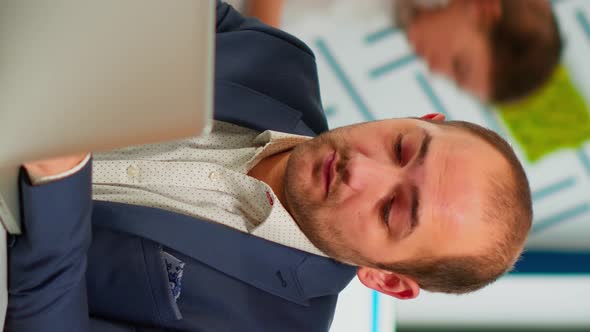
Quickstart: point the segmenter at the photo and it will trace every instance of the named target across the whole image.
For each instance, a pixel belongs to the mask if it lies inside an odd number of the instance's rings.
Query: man
[[[409,41],[414,47],[416,53],[425,60],[431,70],[447,77],[483,101],[508,102],[522,98],[534,92],[548,80],[559,62],[562,49],[562,43],[556,19],[552,11],[550,2],[546,0],[395,0],[395,13],[397,24],[405,30]]]
[[[469,123],[447,122],[438,113],[419,119],[384,120],[329,131],[320,104],[314,56],[304,44],[290,35],[242,17],[225,3],[217,6],[215,128],[211,136],[131,148],[95,155],[91,189],[91,161],[84,155],[26,164],[21,179],[24,233],[9,242],[9,301],[5,327],[7,331],[182,331],[328,331],[339,293],[355,274],[367,286],[400,299],[415,298],[421,289],[461,294],[483,287],[507,271],[519,255],[531,223],[531,200],[525,174],[509,146],[493,133]]]

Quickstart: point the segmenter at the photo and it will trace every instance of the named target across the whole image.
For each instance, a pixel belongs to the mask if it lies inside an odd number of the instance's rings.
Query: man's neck
[[[282,152],[272,155],[262,160],[249,171],[248,175],[264,182],[269,185],[282,204],[286,207],[286,204],[284,194],[284,178],[289,157],[292,150]]]

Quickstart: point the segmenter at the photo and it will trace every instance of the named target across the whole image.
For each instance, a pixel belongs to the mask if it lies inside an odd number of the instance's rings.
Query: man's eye
[[[390,215],[392,209],[395,201],[395,197],[390,198],[392,199],[386,201],[383,207],[383,221],[387,227],[389,227],[389,223]]]

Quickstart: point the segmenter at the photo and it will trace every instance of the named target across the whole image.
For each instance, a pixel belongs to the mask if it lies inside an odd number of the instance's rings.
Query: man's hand
[[[82,154],[38,161],[30,162],[23,165],[27,171],[30,177],[39,178],[53,176],[60,174],[72,169],[78,165],[86,158],[88,154]]]

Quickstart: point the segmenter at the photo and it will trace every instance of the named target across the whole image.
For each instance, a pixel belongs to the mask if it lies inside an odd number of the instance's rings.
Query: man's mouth
[[[335,169],[334,168],[335,164],[334,162],[336,158],[336,152],[334,151],[329,154],[328,154],[324,160],[323,167],[322,166],[323,177],[325,189],[325,196],[327,197],[330,191],[331,184],[333,181],[335,173]]]

